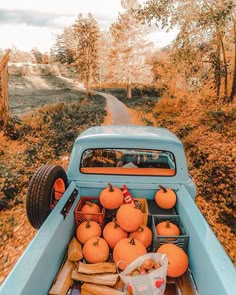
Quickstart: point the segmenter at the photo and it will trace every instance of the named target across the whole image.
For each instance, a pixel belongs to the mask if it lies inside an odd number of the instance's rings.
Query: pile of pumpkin
[[[116,265],[119,262],[118,268],[122,270],[129,264],[138,257],[147,253],[147,249],[151,246],[153,237],[152,231],[148,226],[143,224],[143,214],[141,210],[132,203],[124,203],[124,195],[122,190],[113,186],[109,183],[107,188],[103,189],[100,194],[99,199],[100,203],[105,209],[112,210],[117,209],[115,219],[106,223],[103,229],[98,222],[91,220],[91,214],[99,213],[101,209],[97,203],[91,202],[86,202],[81,209],[81,212],[86,213],[86,217],[87,221],[82,222],[76,229],[76,236],[78,240],[83,246],[82,248],[83,256],[87,263],[93,264],[108,261],[110,252],[112,255],[112,259]],[[167,243],[160,246],[157,250],[157,253],[166,254],[168,258],[168,266],[167,275],[171,277],[178,277],[185,273],[188,267],[188,257],[184,250],[175,244]],[[175,206],[177,199],[175,192],[171,189],[160,186],[155,195],[155,199],[156,203],[160,208],[169,209]],[[156,230],[158,235],[166,236],[173,235],[175,236],[180,234],[179,228],[173,223],[166,221],[156,224]]]

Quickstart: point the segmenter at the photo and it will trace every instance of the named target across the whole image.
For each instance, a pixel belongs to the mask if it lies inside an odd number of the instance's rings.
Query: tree
[[[62,63],[63,64],[69,64],[73,63],[74,59],[74,51],[75,46],[74,42],[73,29],[72,27],[66,27],[62,33],[55,36],[55,40],[52,48],[51,49],[51,56],[53,60],[53,61]]]
[[[10,55],[11,50],[9,49],[8,49],[0,60],[0,129],[6,129],[9,119],[9,103],[8,84],[8,78],[9,80],[8,73],[8,63]]]
[[[88,96],[89,90],[91,83],[98,81],[98,75],[99,77],[98,70],[99,70],[98,63],[98,43],[100,32],[98,25],[96,21],[93,17],[92,14],[88,14],[88,17],[84,17],[81,13],[75,22],[73,26],[73,35],[75,40],[74,57],[74,64],[76,67],[76,71],[78,75],[80,80],[85,83],[87,97]]]
[[[235,33],[233,33],[233,28],[232,13],[235,8],[235,3],[231,0],[203,0],[199,1],[187,0],[178,0],[174,1],[170,0],[148,0],[145,4],[142,10],[139,10],[139,16],[149,22],[156,19],[156,24],[162,26],[163,28],[170,29],[174,26],[178,26],[180,32],[175,44],[177,46],[181,46],[183,50],[187,53],[189,48],[195,46],[198,53],[193,59],[198,59],[201,55],[203,58],[203,67],[205,70],[205,63],[209,63],[211,65],[212,73],[212,79],[215,85],[216,97],[220,100],[220,94],[223,93],[223,102],[228,102],[228,84],[229,72],[233,72],[229,68],[235,64],[233,57],[230,53],[229,35],[232,34],[235,38]],[[221,81],[224,80],[223,91],[221,91]],[[202,48],[204,44],[204,51],[198,50]]]
[[[34,47],[31,51],[31,53],[34,57],[37,63],[40,64],[42,63],[42,58],[43,54],[37,49],[39,48]]]
[[[109,74],[109,53],[112,43],[112,37],[111,33],[106,31],[102,31],[100,35],[100,37],[98,41],[98,50],[99,78],[99,84],[100,88],[101,88]]]
[[[233,78],[230,97],[230,101],[233,101],[234,97],[236,97],[236,17],[233,13],[231,14],[233,22],[234,39],[234,61],[233,65],[234,63],[233,74]]]
[[[133,9],[138,7],[138,2],[135,0],[124,0],[120,3],[125,10],[124,14],[119,14],[118,21],[112,24],[111,29],[111,33],[113,37],[113,41],[110,53],[110,80],[113,82],[124,83],[127,87],[127,98],[131,98],[132,94],[131,90],[134,83],[139,84],[151,83],[153,79],[152,69],[150,65],[146,63],[146,56],[151,52],[153,44],[147,39],[147,26],[145,26],[137,19]]]
[[[17,49],[14,45],[11,50],[10,61],[10,62],[15,63],[36,63],[36,60],[34,56],[31,52],[27,52]]]

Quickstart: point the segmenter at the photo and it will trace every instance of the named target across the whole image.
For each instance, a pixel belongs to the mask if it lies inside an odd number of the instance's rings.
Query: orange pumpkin
[[[101,212],[101,210],[98,204],[95,203],[90,201],[86,201],[84,205],[82,207],[80,211],[80,212],[85,213],[87,213],[82,216],[86,219],[91,219],[93,216],[93,214],[96,214]],[[88,213],[92,213],[91,214],[87,214]]]
[[[157,250],[158,253],[165,254],[167,255],[168,261],[167,275],[170,277],[178,277],[182,275],[187,271],[188,265],[188,257],[184,250],[175,244],[168,243],[160,246]]]
[[[116,218],[117,222],[122,229],[127,232],[132,232],[138,229],[139,225],[140,227],[143,221],[143,214],[141,210],[133,205],[134,204],[124,204],[122,205],[121,205],[116,214]]]
[[[180,235],[180,231],[179,227],[175,224],[167,220],[159,223],[155,226],[157,235],[166,236],[178,236]]]
[[[137,230],[130,233],[129,236],[130,237],[132,237],[138,240],[143,243],[143,245],[147,248],[151,245],[152,241],[152,233],[151,229],[147,226],[145,225],[141,225]]]
[[[129,264],[133,261],[138,257],[147,253],[147,251],[144,245],[139,241],[133,238],[124,238],[119,241],[115,246],[113,252],[113,259],[116,264],[119,262],[118,267],[122,270],[124,270],[128,264]]]
[[[89,263],[95,263],[104,262],[108,260],[109,254],[109,247],[106,241],[102,238],[98,237],[96,237],[89,239],[84,245],[82,250],[85,260]]]
[[[166,209],[170,209],[174,207],[176,203],[177,199],[175,192],[172,189],[168,188],[163,187],[165,186],[160,185],[160,190],[158,190],[155,194],[155,201],[157,205],[161,208]]]
[[[108,223],[107,223],[104,228],[103,231],[103,237],[107,242],[110,248],[113,249],[114,247],[121,239],[126,238],[127,238],[128,234],[128,233],[121,228],[117,223],[116,221],[112,221]]]
[[[108,187],[102,190],[99,197],[100,202],[104,208],[112,210],[117,208],[120,207],[121,204],[123,204],[123,198],[124,200],[123,192],[118,188],[111,185],[113,184],[109,183],[108,182]]]
[[[77,227],[76,232],[76,236],[78,240],[79,241],[83,244],[88,240],[91,238],[99,236],[101,236],[102,232],[101,226],[97,223],[97,222],[88,220],[83,222]]]

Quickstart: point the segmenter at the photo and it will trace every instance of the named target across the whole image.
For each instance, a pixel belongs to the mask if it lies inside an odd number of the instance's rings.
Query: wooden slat
[[[71,261],[78,261],[82,259],[83,258],[82,247],[81,243],[74,237],[73,237],[69,244],[68,249],[68,259]]]
[[[116,267],[115,263],[109,262],[104,262],[93,264],[88,264],[81,262],[79,262],[77,270],[77,272],[87,274],[94,274],[111,273],[116,273]]]
[[[121,292],[110,287],[103,285],[99,285],[88,283],[84,283],[81,288],[81,295],[125,295],[125,293],[123,292]]]
[[[166,284],[166,288],[164,294],[165,295],[178,295],[177,287],[175,283],[168,283]]]
[[[187,273],[185,273],[185,274],[178,278],[177,277],[176,284],[177,282],[177,287],[181,290],[182,294],[183,295],[194,295],[194,293],[191,282],[190,281]]]
[[[65,263],[59,273],[55,283],[53,285],[49,292],[49,294],[54,295],[66,295],[68,290],[72,283],[72,281],[71,274],[74,267],[74,266],[73,262],[72,262],[67,259]]]
[[[111,286],[115,286],[116,282],[117,284],[118,276],[120,275],[116,274],[103,274],[99,275],[97,274],[93,275],[89,275],[76,272],[78,271],[73,271],[71,276],[73,280],[84,282],[97,284]]]
[[[188,273],[186,271],[186,273],[178,278],[167,278],[167,282],[166,289],[164,295],[180,295],[178,294],[185,295],[194,295],[194,291],[193,290],[192,285],[189,279]]]

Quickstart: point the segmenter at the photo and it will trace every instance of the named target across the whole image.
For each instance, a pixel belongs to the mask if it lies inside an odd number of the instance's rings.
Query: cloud
[[[4,9],[0,9],[0,25],[24,25],[28,26],[53,28],[62,29],[67,26],[72,25],[75,21],[77,17],[81,12],[77,13],[58,13],[38,11],[34,10]],[[108,29],[112,22],[114,22],[114,16],[111,14],[107,14],[101,11],[96,12],[92,13],[93,17],[97,20],[98,24],[104,29]],[[89,14],[84,11],[83,16],[87,16]],[[117,15],[118,17],[118,12]]]
[[[47,13],[38,11],[28,10],[24,10],[4,9],[0,9],[0,24],[4,25],[7,24],[13,24],[15,25],[20,24],[24,24],[29,26],[42,27],[53,27],[57,26],[57,19],[61,18],[63,16],[55,13]],[[66,16],[65,14],[65,17],[69,17],[68,15]]]
[[[62,13],[56,12],[44,12],[37,10],[5,8],[6,9],[0,8],[0,24],[1,28],[0,33],[0,48],[10,48],[13,46],[23,50],[28,51],[35,47],[36,47],[43,52],[49,50],[53,43],[54,36],[62,32],[66,26],[72,26],[80,12],[75,11],[74,13],[67,11]],[[107,16],[104,12],[100,11],[100,12],[97,11],[91,14],[97,21],[101,29],[108,29],[112,22],[114,22],[114,17],[110,14]],[[83,12],[83,16],[87,16],[88,12]]]

